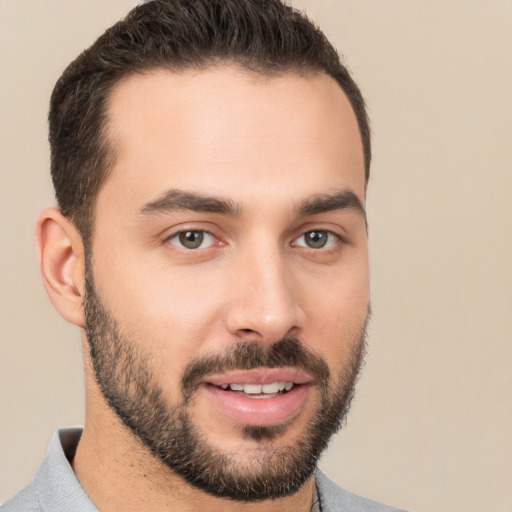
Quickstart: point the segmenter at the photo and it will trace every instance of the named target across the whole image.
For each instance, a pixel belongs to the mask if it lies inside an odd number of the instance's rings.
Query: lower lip
[[[308,385],[298,385],[294,387],[289,391],[280,395],[269,398],[250,398],[232,391],[227,391],[213,385],[207,384],[202,387],[206,393],[214,402],[219,411],[236,422],[242,425],[265,426],[277,425],[282,423],[291,419],[299,413],[303,407],[307,397],[308,391],[310,389]]]

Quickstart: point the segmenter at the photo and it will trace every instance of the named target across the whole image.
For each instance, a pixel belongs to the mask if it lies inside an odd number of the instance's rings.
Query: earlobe
[[[80,327],[84,326],[84,319],[82,301],[84,290],[84,254],[82,238],[72,223],[67,220],[57,208],[50,208],[43,211],[39,216],[36,224],[35,237],[41,275],[48,295],[53,305],[64,319],[71,323]]]

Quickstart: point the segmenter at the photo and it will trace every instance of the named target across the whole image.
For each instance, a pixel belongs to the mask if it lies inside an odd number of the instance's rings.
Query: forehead
[[[333,79],[323,74],[308,76],[286,74],[266,77],[231,67],[221,67],[200,71],[172,72],[159,69],[148,74],[131,76],[119,83],[111,95],[108,113],[109,133],[117,152],[115,166],[98,197],[108,195],[111,200],[141,204],[168,189],[183,189],[236,198],[243,202],[245,197],[259,192],[267,196],[278,195],[284,199],[292,187],[295,194],[322,193],[329,189],[351,188],[363,201],[364,195],[364,161],[361,141],[355,115],[344,93]]]

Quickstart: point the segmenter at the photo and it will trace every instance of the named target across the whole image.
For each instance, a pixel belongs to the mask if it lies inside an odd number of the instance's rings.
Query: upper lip
[[[250,370],[237,370],[231,371],[221,374],[216,374],[205,378],[204,382],[212,385],[219,386],[236,383],[237,384],[257,384],[262,385],[277,382],[291,382],[295,384],[306,384],[312,381],[311,376],[305,372],[296,368],[286,367],[280,368],[258,368]]]

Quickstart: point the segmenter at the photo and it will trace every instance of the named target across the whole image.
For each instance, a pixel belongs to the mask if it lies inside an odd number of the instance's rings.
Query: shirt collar
[[[73,457],[82,432],[80,428],[58,429],[52,437],[47,454],[37,472],[35,480],[42,509],[46,512],[68,512],[72,510],[78,512],[99,512],[81,486],[69,462]]]

